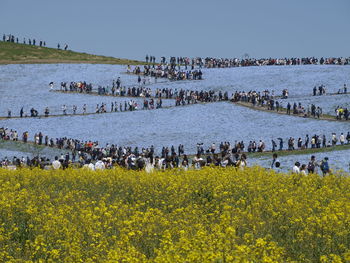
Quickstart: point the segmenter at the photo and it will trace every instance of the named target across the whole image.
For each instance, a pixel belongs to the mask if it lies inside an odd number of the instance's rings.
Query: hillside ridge
[[[72,51],[70,50],[61,50],[53,48],[44,47],[22,44],[13,43],[9,42],[0,42],[0,64],[38,64],[75,63],[100,64],[107,64],[130,65],[136,65],[145,64],[145,62],[134,60],[124,59],[90,54]]]

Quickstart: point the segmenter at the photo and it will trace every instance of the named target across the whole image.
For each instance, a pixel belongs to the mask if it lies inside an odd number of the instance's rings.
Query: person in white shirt
[[[241,157],[236,164],[237,167],[241,169],[239,170],[243,170],[247,165],[247,163],[246,159],[247,159],[245,154],[243,153],[241,156]]]
[[[52,166],[54,170],[57,170],[61,168],[61,162],[59,161],[57,156],[56,156],[54,161],[52,162]]]
[[[225,157],[221,162],[221,166],[224,167],[226,167],[227,166],[229,162],[228,157]]]
[[[160,170],[161,169],[165,169],[165,159],[163,158],[159,158],[157,165],[158,169]]]
[[[95,169],[95,165],[94,164],[90,162],[88,165],[88,169],[92,170],[93,172]]]
[[[194,165],[195,169],[200,169],[201,167],[201,163],[203,160],[200,155],[201,154],[198,154],[193,158],[192,163]]]
[[[102,160],[98,160],[95,164],[95,170],[101,170],[105,169],[105,165],[103,161]]]
[[[336,133],[332,133],[332,146],[335,146],[337,142],[337,140]]]
[[[152,173],[154,170],[154,166],[153,157],[151,158],[147,158],[146,161],[145,169],[146,173]]]
[[[215,153],[216,147],[215,143],[214,142],[211,146],[211,150],[210,148],[211,152],[211,153]]]
[[[94,171],[95,169],[95,165],[91,162],[90,158],[89,160],[87,160],[83,167],[83,168]]]
[[[292,170],[293,173],[296,174],[300,174],[300,169],[299,166],[300,168],[300,163],[298,162],[296,162]]]
[[[340,140],[341,145],[343,145],[345,141],[345,137],[343,133],[342,132],[339,138],[339,142]]]

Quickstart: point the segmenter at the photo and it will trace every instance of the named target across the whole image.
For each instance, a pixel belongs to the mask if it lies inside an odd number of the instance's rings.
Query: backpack
[[[309,170],[307,171],[312,171],[313,172],[315,168],[315,166],[313,162],[309,162],[308,165],[307,169]]]
[[[328,163],[323,161],[322,162],[320,166],[321,170],[324,172],[328,172],[329,168]]]
[[[322,161],[320,167],[320,168],[323,172],[325,168],[325,164],[324,161]]]

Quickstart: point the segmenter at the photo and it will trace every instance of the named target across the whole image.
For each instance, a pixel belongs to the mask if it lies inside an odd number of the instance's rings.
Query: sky
[[[144,60],[146,55],[163,56],[167,57],[172,56],[240,58],[245,54],[257,58],[304,57],[308,56],[323,57],[333,57],[350,56],[350,0],[177,0],[173,1],[163,0],[62,0],[58,1],[46,0],[0,0],[0,34],[13,34],[21,40],[25,37],[45,40],[48,46],[56,47],[57,43],[69,45],[69,49],[81,52],[125,58]]]

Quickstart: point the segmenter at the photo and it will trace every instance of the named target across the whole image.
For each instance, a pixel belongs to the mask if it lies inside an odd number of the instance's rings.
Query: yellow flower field
[[[11,171],[0,169],[0,262],[21,262],[350,262],[350,177],[342,174],[328,176],[324,178],[317,175],[308,176],[277,174],[255,167],[240,171],[233,169],[208,168],[198,171],[185,171],[172,170],[150,174],[143,172],[119,169],[97,172],[82,170],[51,171],[37,170],[23,170]]]

